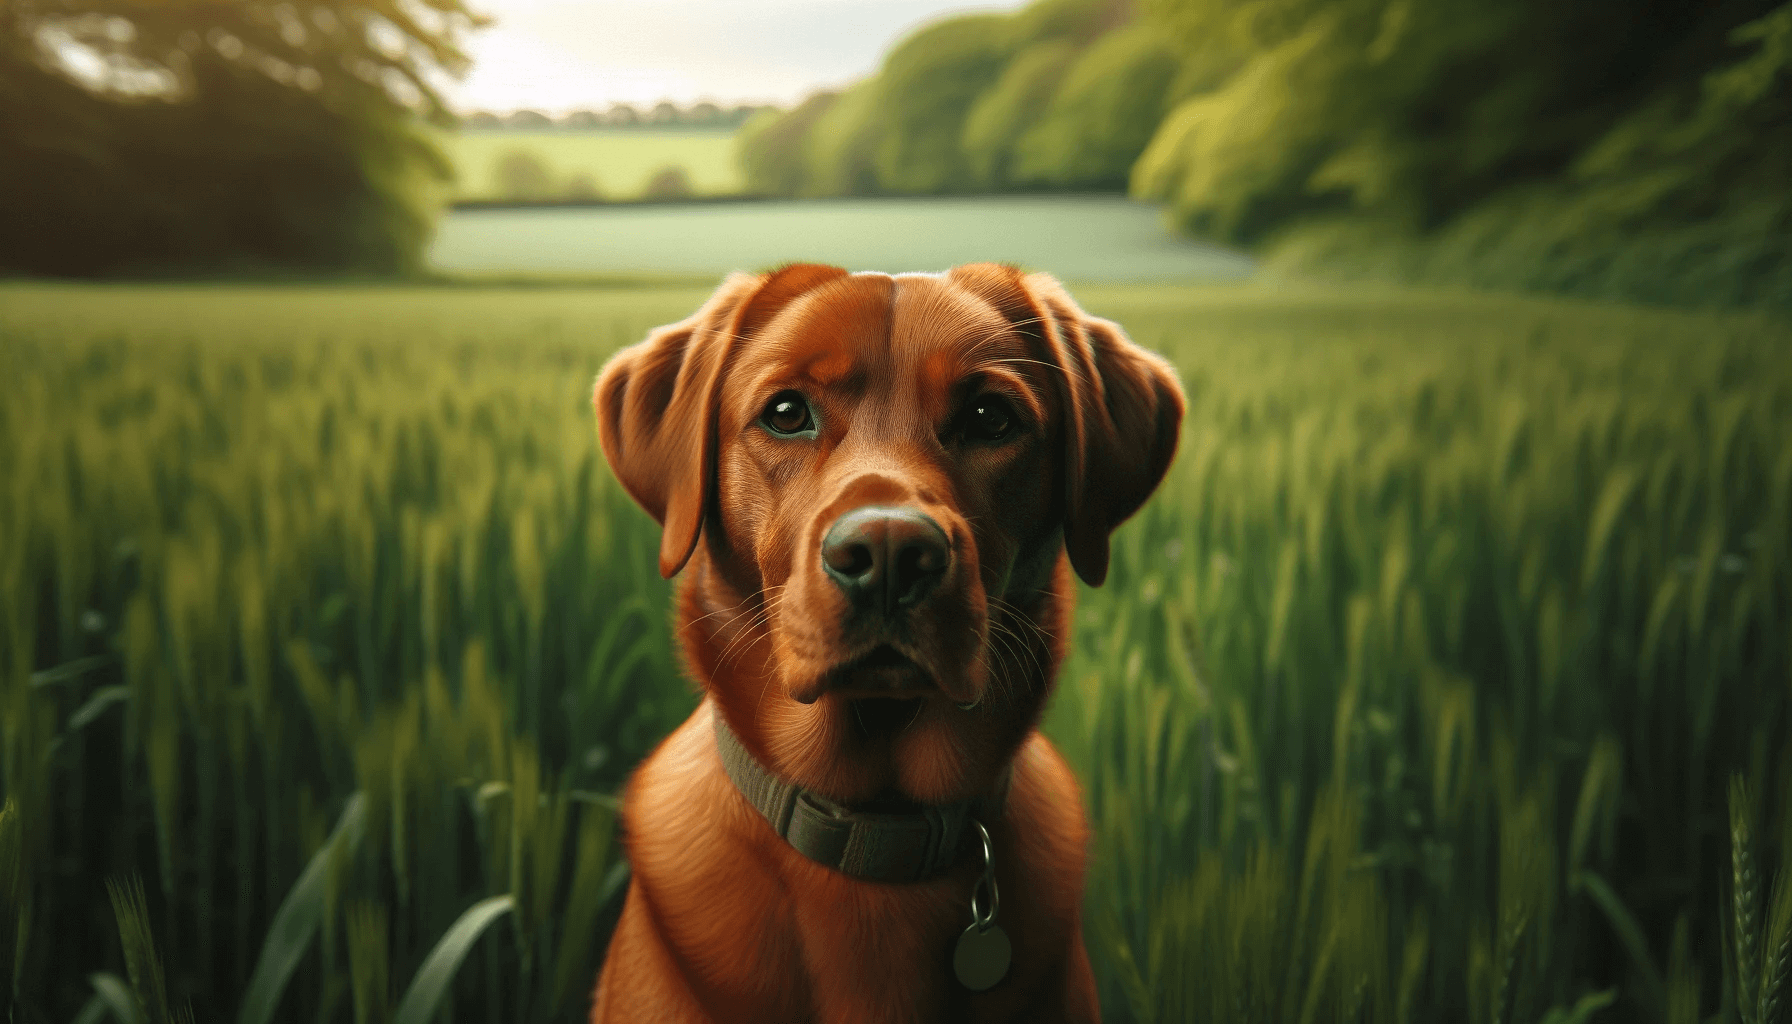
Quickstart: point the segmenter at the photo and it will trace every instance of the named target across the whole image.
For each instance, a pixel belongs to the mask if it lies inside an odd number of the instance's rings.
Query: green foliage
[[[29,889],[22,887],[21,833],[18,809],[10,797],[0,803],[0,991],[10,1000],[16,997],[17,985],[15,966],[24,953],[24,939],[28,936],[30,923],[25,902]]]
[[[966,116],[961,145],[973,177],[983,187],[995,189],[1011,184],[1015,145],[1046,111],[1064,76],[1077,56],[1077,47],[1071,41],[1056,39],[1033,44],[1016,55],[993,85],[979,97]]]
[[[1103,189],[1124,188],[1134,162],[1151,138],[1163,116],[1167,92],[1180,64],[1156,27],[1140,23],[1108,33],[1088,48],[1076,61],[1053,96],[1041,120],[1027,131],[1016,147],[1014,173],[1016,180],[1057,186]]]
[[[145,893],[140,879],[133,877],[127,881],[107,880],[106,886],[111,899],[137,1011],[149,1024],[167,1024],[171,1021],[162,964],[156,952]]]
[[[418,129],[421,117],[447,117],[430,84],[430,74],[464,65],[455,41],[459,30],[479,22],[459,0],[429,0],[409,8],[347,0],[316,0],[300,9],[264,0],[230,5],[144,4],[120,0],[85,0],[69,4],[10,3],[0,13],[0,185],[9,199],[0,214],[0,272],[70,275],[259,269],[396,273],[417,269],[434,213],[433,184],[448,174],[440,155]],[[85,54],[85,71],[71,70],[57,52]]]
[[[1726,963],[1729,967],[1726,985],[1733,985],[1736,1010],[1742,1024],[1780,1024],[1788,1018],[1786,1007],[1792,1000],[1792,811],[1781,806],[1780,862],[1769,889],[1757,866],[1757,812],[1741,775],[1732,776],[1729,793],[1729,831],[1731,862],[1729,915],[1725,931],[1732,944]]]
[[[1024,45],[1047,41],[1064,41],[1079,46],[1085,45],[1130,19],[1133,5],[1129,0],[1035,0],[1014,15],[1013,30],[1016,41]]]
[[[437,1017],[438,1008],[463,960],[485,930],[502,915],[515,909],[514,897],[509,895],[491,897],[468,909],[454,924],[430,953],[399,1006],[395,1018],[396,1024],[428,1024]]]
[[[270,1024],[293,972],[309,949],[327,911],[326,889],[332,865],[349,855],[360,843],[365,830],[365,798],[356,792],[348,800],[328,840],[312,856],[303,873],[287,893],[271,921],[238,1013],[239,1024]]]
[[[69,1021],[91,1000],[90,972],[124,972],[99,879],[131,869],[142,872],[171,1007],[188,1002],[202,1020],[379,1019],[457,918],[483,898],[515,894],[518,928],[488,929],[454,977],[457,1018],[568,1019],[595,974],[608,907],[612,809],[591,795],[612,792],[635,761],[694,705],[670,653],[664,583],[646,557],[655,529],[603,471],[590,418],[589,386],[608,351],[691,309],[702,297],[687,290],[616,294],[606,301],[536,292],[103,290],[13,288],[0,299],[0,361],[19,385],[0,411],[0,459],[9,467],[0,504],[0,804],[0,867],[16,835],[20,886],[33,912],[3,922],[23,935],[16,1017]],[[76,729],[71,720],[99,693],[120,685],[129,695]],[[384,975],[373,952],[385,933]]]
[[[510,151],[525,151],[543,166],[548,182],[547,195],[552,200],[627,201],[638,199],[653,172],[672,163],[686,168],[695,192],[705,195],[739,195],[744,187],[736,157],[736,132],[604,128],[576,130],[560,128],[546,130],[465,130],[437,133],[436,140],[455,169],[453,200],[480,202],[507,199],[507,190],[495,168]]]
[[[1020,186],[1116,189],[1156,124],[1179,63],[1154,30],[1125,30],[1132,4],[1120,0],[1041,0],[1012,15],[974,15],[933,23],[899,42],[877,74],[838,94],[818,93],[788,113],[765,113],[743,133],[742,160],[752,190],[768,196],[827,196],[998,191]],[[1020,152],[1030,144],[1030,163],[1024,175],[1016,169]]]
[[[552,175],[545,163],[532,152],[521,149],[513,149],[500,156],[491,173],[500,190],[503,198],[514,201],[537,201],[551,197],[554,191]]]
[[[1792,141],[1774,127],[1792,118],[1792,4],[1640,5],[1617,2],[1480,4],[1454,0],[1269,0],[1231,6],[1202,0],[1156,0],[1147,15],[1177,42],[1187,74],[1171,90],[1190,93],[1167,116],[1131,174],[1133,195],[1166,201],[1181,228],[1208,237],[1267,248],[1278,272],[1295,276],[1453,283],[1702,304],[1791,303]]]
[[[804,142],[816,121],[837,102],[839,93],[819,92],[809,97],[793,111],[785,112],[770,108],[762,110],[746,123],[737,137],[737,157],[749,193],[767,196],[789,196],[798,194],[807,185],[810,174],[803,147]]]
[[[642,194],[644,199],[663,201],[687,199],[695,194],[687,171],[680,165],[669,165],[660,168],[651,175]]]
[[[875,159],[885,128],[881,104],[881,84],[879,78],[871,77],[858,82],[841,93],[837,101],[819,116],[803,140],[803,160],[809,174],[801,191],[804,196],[835,196],[876,194],[879,190]]]
[[[978,96],[998,80],[1013,49],[1009,18],[995,15],[972,15],[936,22],[902,41],[891,51],[879,73],[880,111],[886,125],[874,157],[879,183],[891,192],[931,194],[967,191],[974,182],[960,143],[966,119]]]
[[[1784,809],[1792,789],[1786,623],[1792,615],[1792,462],[1776,439],[1790,428],[1785,326],[1765,318],[1725,318],[1493,299],[1283,292],[1238,299],[1085,287],[1078,298],[1175,360],[1192,399],[1181,452],[1163,489],[1116,538],[1109,585],[1084,595],[1047,729],[1082,775],[1094,820],[1086,931],[1108,1020],[1299,1020],[1309,1009],[1324,1019],[1501,1021],[1658,1019],[1719,1009],[1710,984],[1724,955],[1716,924],[1727,916],[1728,828],[1703,809],[1720,806],[1729,769],[1744,770],[1764,790],[1760,805]],[[1308,864],[1319,881],[1340,822],[1333,792],[1348,793],[1357,825],[1346,879],[1362,878],[1330,960],[1320,880],[1303,929],[1298,908]],[[1679,948],[1671,938],[1682,917],[1695,924]]]

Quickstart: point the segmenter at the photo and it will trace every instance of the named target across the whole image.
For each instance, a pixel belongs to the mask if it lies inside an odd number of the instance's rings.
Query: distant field
[[[854,199],[598,208],[462,210],[442,219],[430,257],[434,267],[447,272],[612,273],[616,272],[715,273],[763,267],[795,259],[829,262],[856,270],[929,271],[978,260],[1009,261],[1078,281],[1211,281],[1240,279],[1251,271],[1247,257],[1167,233],[1154,207],[1115,196],[1013,196],[952,199]]]
[[[548,170],[553,183],[563,188],[576,176],[586,176],[598,195],[612,200],[637,198],[654,172],[671,165],[684,168],[697,195],[724,195],[738,193],[743,183],[734,162],[733,133],[688,131],[604,130],[554,130],[532,131],[498,130],[467,130],[443,136],[444,147],[457,170],[456,198],[468,199],[508,199],[495,168],[506,155],[517,151],[534,154]]]
[[[1731,862],[1723,793],[1731,769],[1750,776],[1760,837],[1792,828],[1787,687],[1792,610],[1792,333],[1767,319],[1465,295],[1112,285],[1077,287],[1077,298],[1177,364],[1190,399],[1178,458],[1158,495],[1116,535],[1107,585],[1083,592],[1046,728],[1079,774],[1094,828],[1085,931],[1109,1022],[1586,1022],[1565,1007],[1614,1004],[1602,1021],[1695,1021],[1719,1006],[1719,922],[1792,871],[1764,859],[1734,899],[1714,883]],[[191,1001],[197,1020],[350,1020],[381,1020],[450,927],[496,899],[504,913],[457,971],[453,1019],[541,1024],[583,1019],[617,873],[607,793],[695,701],[673,658],[655,527],[616,484],[598,451],[588,395],[607,354],[693,309],[708,289],[143,287],[0,284],[0,712],[0,851],[39,900],[23,920],[18,1019],[73,1021],[121,960],[105,878],[141,877],[172,1003]],[[267,959],[302,967],[276,1005],[245,998],[246,978]]]

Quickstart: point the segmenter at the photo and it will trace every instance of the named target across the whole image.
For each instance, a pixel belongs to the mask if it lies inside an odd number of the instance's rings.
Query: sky
[[[947,14],[973,10],[1013,10],[1026,0],[637,0],[472,0],[469,7],[492,16],[495,23],[472,34],[463,47],[473,59],[471,71],[443,91],[458,111],[532,108],[555,114],[583,108],[602,109],[620,101],[639,106],[669,100],[683,107],[703,99],[727,105],[745,102],[787,104],[819,88],[843,86],[874,71],[888,48],[912,29]]]

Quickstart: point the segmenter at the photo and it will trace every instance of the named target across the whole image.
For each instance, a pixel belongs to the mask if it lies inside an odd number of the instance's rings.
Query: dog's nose
[[[946,573],[950,562],[950,547],[943,531],[933,519],[912,508],[866,506],[844,513],[830,527],[821,543],[824,570],[857,606],[873,607],[887,615],[922,601]]]

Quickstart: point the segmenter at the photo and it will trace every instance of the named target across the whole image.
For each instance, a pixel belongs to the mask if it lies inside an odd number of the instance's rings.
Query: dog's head
[[[942,275],[882,275],[800,263],[766,275],[730,277],[697,313],[613,357],[598,380],[594,398],[602,446],[621,484],[662,526],[659,568],[668,578],[690,564],[681,593],[681,639],[689,665],[750,751],[777,774],[841,801],[858,802],[886,795],[935,804],[986,790],[1036,720],[1062,652],[1073,588],[1068,571],[1097,586],[1107,575],[1109,533],[1140,506],[1162,478],[1176,447],[1184,400],[1170,365],[1128,341],[1117,325],[1084,314],[1053,278],[992,264],[962,266]]]

